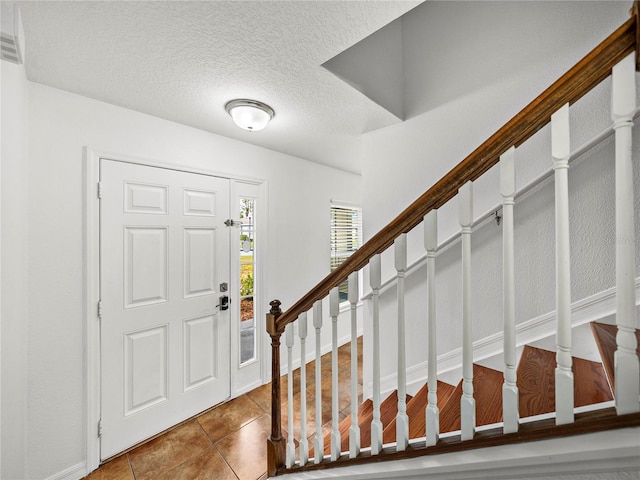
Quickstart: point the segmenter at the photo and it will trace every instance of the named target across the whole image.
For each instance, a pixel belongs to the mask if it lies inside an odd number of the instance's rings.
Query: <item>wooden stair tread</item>
[[[358,407],[358,414],[359,422],[360,424],[360,419],[365,418],[372,414],[373,410],[373,403],[371,399],[367,399]],[[341,444],[344,443],[344,436],[348,439],[350,424],[351,426],[351,415],[349,414],[340,422],[338,427],[341,437]],[[329,431],[324,438],[324,454],[328,456],[331,452],[331,430],[329,427]],[[314,449],[310,448],[310,457],[312,454]]]
[[[380,404],[380,415],[383,431],[395,418],[397,414],[398,394],[397,389]],[[371,422],[373,419],[373,410],[366,418],[361,418],[359,422],[360,430],[360,434],[361,448],[365,448],[371,446]],[[348,435],[346,439],[346,450],[345,448],[345,439],[342,439],[343,451],[348,450]],[[409,395],[406,395],[406,403],[410,402],[413,397]]]
[[[612,392],[615,392],[614,355],[617,348],[616,337],[618,329],[616,325],[611,325],[598,322],[592,322],[590,324],[602,361],[603,366]],[[637,353],[640,358],[640,329],[636,329],[637,344]]]
[[[411,439],[424,437],[426,433],[426,426],[425,409],[428,402],[428,384],[425,384],[407,404],[407,414],[409,418],[409,438]],[[438,407],[441,412],[456,387],[438,380],[437,388],[438,398]],[[390,443],[396,441],[396,418],[394,418],[384,430],[383,435],[383,443]]]
[[[519,413],[521,418],[555,411],[555,379],[556,353],[527,345],[523,350],[517,370],[517,383],[519,391]],[[606,378],[605,372],[601,364],[580,358],[572,357],[572,369],[574,377],[574,406],[577,407],[614,400]]]
[[[502,420],[502,393],[503,373],[480,365],[474,364],[473,372],[474,378],[473,377],[474,396],[476,403],[476,426],[479,426],[501,422]],[[440,417],[440,432],[444,433],[452,431],[460,430],[460,400],[462,396],[462,380],[452,393],[447,403],[441,412]]]
[[[371,399],[367,399],[359,408],[358,421],[360,432],[361,448],[365,448],[370,446],[371,438],[371,422],[373,418],[373,403]],[[393,391],[380,405],[381,415],[381,421],[384,428],[390,421],[394,419],[397,412],[397,391]],[[349,451],[349,432],[351,425],[351,415],[349,415],[341,421],[339,425],[339,429],[341,442],[341,451]],[[331,453],[331,434],[330,432],[325,436],[324,443],[324,450],[326,456]],[[411,396],[407,394],[407,402],[411,401]]]
[[[576,407],[595,404],[614,400],[612,391],[607,380],[607,376],[601,363],[595,362],[580,358],[573,357],[572,367],[574,378],[574,403]]]
[[[517,385],[519,393],[519,414],[521,418],[555,411],[555,353],[526,345],[523,349],[517,369]]]

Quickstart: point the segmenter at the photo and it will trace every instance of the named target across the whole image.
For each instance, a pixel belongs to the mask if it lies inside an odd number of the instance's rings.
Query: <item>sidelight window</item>
[[[240,365],[256,359],[256,328],[254,302],[256,257],[255,256],[255,199],[249,198],[240,198],[240,225],[239,232],[240,280]]]

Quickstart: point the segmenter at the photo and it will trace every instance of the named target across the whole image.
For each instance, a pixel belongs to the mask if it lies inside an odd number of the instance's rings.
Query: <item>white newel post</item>
[[[379,254],[375,254],[370,260],[369,267],[370,285],[372,289],[372,304],[373,348],[373,416],[371,426],[371,451],[373,455],[379,454],[382,448],[383,436],[383,426],[381,421],[380,402],[381,404],[380,391],[380,343],[379,320],[379,297],[381,285],[381,259]]]
[[[406,413],[406,360],[405,345],[406,341],[405,326],[405,275],[407,268],[407,234],[403,233],[394,241],[395,266],[397,273],[398,338],[398,410],[396,418],[396,447],[397,451],[402,451],[406,449],[408,445],[409,433],[409,424],[408,417]]]
[[[313,310],[313,324],[316,332],[315,359],[315,417],[316,429],[314,441],[314,457],[315,463],[320,463],[324,455],[324,442],[322,430],[323,421],[322,417],[322,390],[321,367],[321,331],[323,322],[322,315],[322,299],[315,302]]]
[[[565,104],[562,108],[552,115],[551,123],[553,164],[555,180],[555,218],[556,240],[556,301],[557,323],[557,365],[555,373],[556,408],[556,424],[574,423],[574,393],[571,348],[572,344],[571,319],[570,245],[569,222],[568,175],[570,147],[569,104]]]
[[[350,458],[354,458],[358,456],[360,452],[360,431],[358,423],[358,362],[357,355],[358,351],[357,346],[357,305],[359,298],[358,272],[352,272],[348,278],[348,299],[350,304],[351,316],[351,424],[349,434]]]
[[[515,186],[515,147],[512,147],[500,157],[500,190],[503,200],[502,204],[503,250],[503,318],[504,340],[504,361],[505,365],[503,389],[503,433],[513,433],[518,431],[519,425],[519,396],[516,370],[517,366],[516,353],[515,320],[515,281],[514,258],[514,208]]]
[[[293,397],[293,357],[292,350],[294,343],[294,323],[288,323],[285,328],[285,338],[287,350],[288,365],[287,398],[287,403],[288,423],[287,430],[288,438],[286,454],[286,465],[289,469],[295,462],[294,424]]]
[[[339,411],[338,370],[338,332],[337,324],[339,313],[339,288],[335,287],[330,292],[329,298],[330,314],[332,322],[332,422],[331,445],[331,460],[334,461],[340,457],[341,445],[341,437],[339,429]]]
[[[435,262],[437,247],[437,210],[431,210],[424,218],[424,243],[427,254],[427,318],[428,340],[428,402],[425,410],[426,420],[426,446],[435,446],[439,438],[439,411],[437,401],[437,349],[435,303]]]
[[[305,312],[298,317],[298,326],[299,330],[301,363],[300,366],[300,389],[301,431],[299,443],[299,449],[300,465],[305,465],[308,461],[308,453],[309,448],[306,429],[307,423],[306,394],[306,348],[307,326],[307,313]]]
[[[637,325],[635,302],[635,244],[632,145],[633,114],[636,106],[635,69],[635,51],[614,67],[612,74],[612,116],[615,132],[616,230],[616,283],[617,309],[616,320],[618,331],[616,338],[617,348],[614,358],[615,370],[615,398],[617,414],[625,414],[640,411],[639,361],[636,353],[637,343],[635,332]]]
[[[472,324],[471,295],[471,233],[473,218],[472,182],[470,180],[460,188],[458,193],[459,201],[459,219],[461,227],[462,261],[462,297],[463,335],[463,382],[462,386],[463,394],[461,398],[461,440],[469,440],[474,437],[476,424],[476,411],[475,400],[473,396],[473,347]]]

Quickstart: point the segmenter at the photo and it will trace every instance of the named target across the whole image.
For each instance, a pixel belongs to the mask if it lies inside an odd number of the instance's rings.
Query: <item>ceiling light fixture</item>
[[[259,101],[247,99],[236,99],[230,101],[225,105],[225,109],[232,118],[236,125],[243,129],[250,131],[258,131],[264,129],[269,121],[275,116],[274,110],[269,106]]]

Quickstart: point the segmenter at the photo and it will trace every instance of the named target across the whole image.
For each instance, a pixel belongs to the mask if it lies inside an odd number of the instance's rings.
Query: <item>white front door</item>
[[[229,230],[223,222],[229,217],[229,179],[102,159],[100,164],[101,362],[102,397],[101,428],[101,459],[106,459],[230,397],[229,311],[218,307],[229,279]]]

